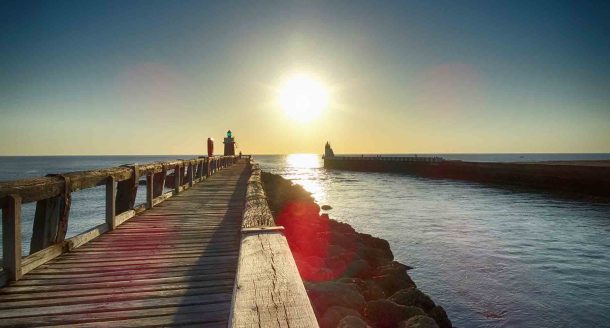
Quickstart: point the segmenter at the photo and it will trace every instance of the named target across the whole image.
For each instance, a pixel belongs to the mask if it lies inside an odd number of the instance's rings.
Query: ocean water
[[[283,176],[303,186],[312,193],[320,205],[327,204],[334,208],[328,212],[332,218],[349,223],[356,229],[388,240],[397,260],[415,267],[410,274],[419,287],[445,308],[456,327],[610,327],[610,204],[592,203],[556,198],[547,194],[518,191],[455,180],[436,180],[394,173],[375,173],[326,170],[319,155],[289,155],[285,156],[256,156],[263,169]],[[504,155],[440,155],[446,158],[485,161],[512,161],[610,159],[609,154],[575,155],[522,154]]]
[[[455,326],[463,328],[474,327],[610,327],[610,205],[557,198],[546,194],[519,191],[454,180],[435,180],[402,174],[337,171],[325,170],[320,155],[296,154],[290,155],[256,156],[263,169],[283,176],[303,186],[312,193],[320,205],[328,204],[334,207],[328,212],[332,218],[349,223],[356,229],[389,240],[397,260],[415,267],[410,273],[419,287],[445,308]],[[194,155],[178,156],[103,156],[45,157],[0,157],[0,181],[42,176],[49,173],[57,173],[180,158],[189,159]],[[104,188],[100,187],[74,193],[68,235],[72,236],[104,222]],[[441,155],[445,158],[480,161],[536,161],[543,160],[610,159],[610,154],[523,154]],[[24,254],[29,251],[34,205],[27,203],[24,207],[22,230]],[[139,189],[137,203],[144,203],[144,191]]]

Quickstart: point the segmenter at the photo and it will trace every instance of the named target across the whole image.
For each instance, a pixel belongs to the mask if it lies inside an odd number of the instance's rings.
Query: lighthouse
[[[325,146],[325,151],[324,158],[334,157],[334,152],[331,147],[328,141],[327,142]]]
[[[235,140],[232,134],[231,130],[227,130],[227,135],[224,139],[224,155],[227,156],[234,156],[235,154]]]

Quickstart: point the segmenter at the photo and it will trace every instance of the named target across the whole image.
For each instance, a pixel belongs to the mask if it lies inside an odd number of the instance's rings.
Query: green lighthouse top
[[[232,137],[232,133],[231,130],[228,130],[227,133],[227,137],[230,138]]]

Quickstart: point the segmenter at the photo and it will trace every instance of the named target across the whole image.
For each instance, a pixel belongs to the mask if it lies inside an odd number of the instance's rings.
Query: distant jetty
[[[427,157],[369,156],[335,156],[331,147],[327,142],[324,159],[324,167],[328,169],[377,172],[400,172],[433,178],[440,178],[464,180],[499,185],[506,185],[522,187],[574,195],[610,200],[610,161],[565,161],[543,162],[473,162],[454,160],[448,160],[438,157]]]

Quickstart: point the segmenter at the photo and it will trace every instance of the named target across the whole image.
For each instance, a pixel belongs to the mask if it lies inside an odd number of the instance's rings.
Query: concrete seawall
[[[438,161],[434,162],[420,161],[407,161],[388,158],[357,158],[325,157],[324,162],[325,168],[343,170],[378,172],[400,172],[435,178],[447,178],[493,184],[517,186],[592,197],[610,199],[610,162],[589,162],[585,161],[563,162],[515,163],[448,161]]]

